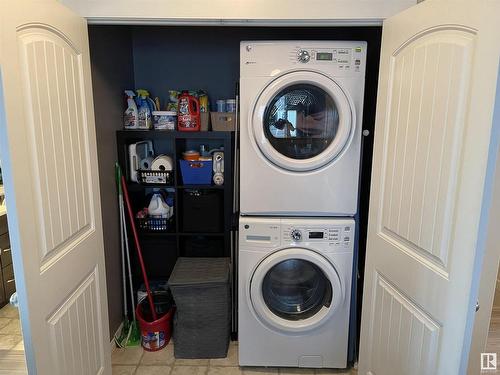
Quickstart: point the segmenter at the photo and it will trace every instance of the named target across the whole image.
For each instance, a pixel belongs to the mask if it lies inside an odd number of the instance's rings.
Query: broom
[[[137,324],[134,307],[135,306],[132,279],[131,271],[129,245],[126,223],[123,193],[121,183],[121,179],[122,175],[120,166],[117,162],[115,165],[115,174],[118,187],[119,197],[120,232],[121,241],[122,271],[123,292],[124,318],[122,328],[119,337],[115,337],[115,341],[118,347],[137,346],[140,344],[140,333]],[[130,323],[128,316],[127,291],[126,280],[126,272],[125,257],[127,261],[129,284],[133,319]]]

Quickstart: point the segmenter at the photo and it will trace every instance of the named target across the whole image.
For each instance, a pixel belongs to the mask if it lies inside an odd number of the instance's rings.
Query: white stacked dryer
[[[366,42],[324,41],[241,42],[240,54],[241,131],[240,136],[240,213],[238,264],[238,328],[240,364],[246,366],[275,366],[344,368],[347,364],[348,336],[355,227],[354,216],[357,212],[366,52]]]
[[[357,210],[358,184],[360,158],[366,53],[366,42],[303,41],[299,42],[242,42],[240,50],[241,131],[240,210],[243,215],[310,216],[353,216]]]

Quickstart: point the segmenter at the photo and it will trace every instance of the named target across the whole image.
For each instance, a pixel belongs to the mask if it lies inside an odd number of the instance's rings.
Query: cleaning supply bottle
[[[158,109],[154,100],[150,98],[150,92],[144,89],[137,89],[136,91],[138,95],[145,98],[149,108],[151,112],[158,110],[160,110],[159,106]]]
[[[162,193],[154,193],[150,201],[148,208],[148,213],[150,217],[159,218],[169,218],[170,216],[171,209],[165,201],[161,194]]]
[[[200,131],[200,109],[199,100],[195,96],[188,94],[190,93],[186,90],[181,93],[178,99],[178,131]]]
[[[141,129],[151,129],[152,125],[152,112],[150,108],[147,103],[147,100],[144,94],[144,93],[139,94],[139,92],[138,92],[140,100],[140,104],[138,110],[138,128]]]
[[[124,113],[124,129],[138,129],[138,109],[135,100],[134,101],[135,93],[131,90],[125,90],[125,94],[127,95],[127,108]]]

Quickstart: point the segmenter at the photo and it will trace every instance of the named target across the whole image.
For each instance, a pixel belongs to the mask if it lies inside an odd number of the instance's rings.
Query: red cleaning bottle
[[[199,100],[195,97],[189,94],[188,91],[182,91],[181,95],[178,98],[178,131],[200,131],[200,109]]]

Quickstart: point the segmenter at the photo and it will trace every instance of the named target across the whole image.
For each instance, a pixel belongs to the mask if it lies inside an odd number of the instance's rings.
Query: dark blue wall
[[[377,27],[350,28],[294,28],[230,27],[179,27],[139,26],[132,29],[135,80],[136,88],[148,88],[153,96],[159,96],[163,104],[167,98],[169,89],[179,90],[184,89],[204,89],[208,91],[212,107],[215,108],[215,100],[234,97],[235,85],[239,78],[239,45],[242,40],[364,40],[369,42],[368,62],[378,66],[378,52],[380,45],[381,28]],[[377,59],[370,60],[375,54]]]

